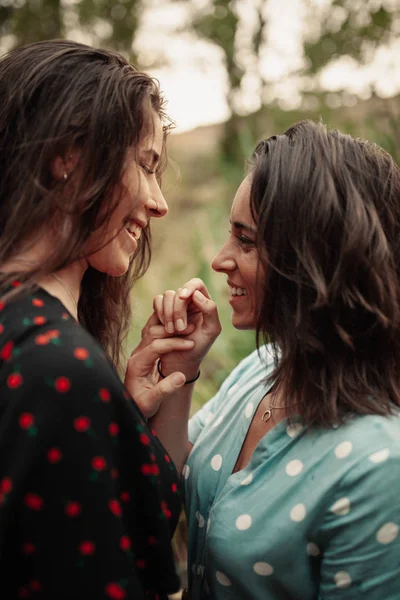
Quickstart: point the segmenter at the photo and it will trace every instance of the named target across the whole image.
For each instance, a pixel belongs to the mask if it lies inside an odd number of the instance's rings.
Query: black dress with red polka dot
[[[0,599],[27,598],[61,600],[120,600],[160,599],[180,588],[170,542],[180,513],[179,482],[173,463],[124,387],[114,368],[99,345],[71,316],[57,299],[40,289],[35,294],[17,297],[0,308]]]

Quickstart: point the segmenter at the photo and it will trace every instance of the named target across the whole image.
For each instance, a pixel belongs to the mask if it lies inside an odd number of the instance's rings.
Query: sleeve
[[[163,540],[158,537],[160,521],[167,519],[168,507],[160,503],[158,469],[149,438],[139,425],[130,429],[130,446],[121,446],[121,431],[128,428],[114,408],[114,402],[127,403],[122,397],[118,379],[104,359],[95,356],[97,348],[79,347],[74,349],[58,347],[44,353],[44,348],[28,348],[11,361],[1,390],[2,402],[6,409],[3,414],[0,450],[0,486],[6,497],[0,520],[3,524],[18,521],[18,539],[14,539],[8,550],[18,545],[20,587],[18,593],[23,597],[34,587],[38,598],[77,599],[122,598],[126,600],[142,600],[155,597],[146,585],[146,564],[156,553]],[[164,567],[167,572],[173,559],[166,554]],[[147,506],[143,506],[143,496],[147,495]],[[127,448],[131,456],[123,456]]]
[[[333,500],[320,531],[319,545],[322,549],[320,600],[398,600],[400,596],[400,539],[399,535],[400,519],[400,455],[388,457],[389,450],[385,449],[373,455],[374,462],[367,459],[351,469],[342,481]]]

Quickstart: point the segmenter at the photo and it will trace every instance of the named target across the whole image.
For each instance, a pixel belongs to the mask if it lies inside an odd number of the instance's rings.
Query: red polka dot
[[[144,569],[146,565],[146,563],[144,559],[137,559],[136,562],[137,567],[140,569]]]
[[[109,402],[111,397],[109,390],[105,388],[103,388],[99,390],[99,395],[101,400],[105,402]]]
[[[34,316],[33,322],[37,325],[41,325],[45,324],[47,320],[46,319],[44,316],[36,316],[35,318]]]
[[[14,345],[14,341],[8,341],[0,351],[0,359],[4,360],[8,360],[11,358],[13,350]]]
[[[128,492],[123,492],[120,494],[120,498],[122,502],[129,502],[130,498],[130,496]]]
[[[97,456],[92,459],[92,468],[98,471],[102,471],[106,468],[107,464],[105,459],[101,456]]]
[[[152,464],[151,467],[151,471],[152,475],[156,475],[156,476],[160,474],[159,468],[157,464]]]
[[[3,324],[0,324],[0,334],[3,333],[4,329],[4,328]]]
[[[18,280],[14,280],[12,283],[12,286],[15,287],[19,287],[21,284],[22,283]]]
[[[84,348],[79,347],[74,350],[74,357],[80,360],[84,360],[88,358],[89,354],[89,352]]]
[[[141,464],[141,470],[142,474],[146,475],[150,475],[152,472],[152,465],[147,464],[143,464],[142,466]]]
[[[27,429],[31,428],[34,423],[34,416],[30,413],[21,413],[19,417],[19,425],[22,429],[27,430]]]
[[[110,511],[116,516],[120,517],[122,513],[120,503],[115,499],[111,499],[108,504]]]
[[[130,550],[131,546],[131,542],[129,536],[122,536],[120,539],[120,546],[122,550],[126,551]]]
[[[92,541],[88,540],[84,540],[80,545],[79,548],[79,552],[83,555],[87,556],[89,555],[93,555],[95,551],[95,545]]]
[[[105,591],[106,596],[107,596],[113,600],[123,600],[126,598],[126,594],[125,590],[121,587],[121,585],[117,583],[112,582],[107,584]]]
[[[22,544],[22,552],[26,555],[30,555],[34,553],[35,553],[36,549],[35,545],[31,542],[27,541]]]
[[[66,505],[65,510],[66,515],[70,517],[76,517],[80,515],[82,510],[81,506],[78,502],[72,501]]]
[[[176,484],[174,482],[171,486],[172,491],[175,493],[177,492],[177,488],[178,489]]]
[[[2,493],[6,494],[11,492],[13,486],[12,485],[12,481],[10,477],[5,477],[1,480],[0,485],[0,489]]]
[[[149,437],[146,434],[142,433],[140,435],[140,442],[144,445],[149,445],[150,441]]]
[[[60,335],[60,331],[56,329],[48,330],[46,334],[49,339],[54,339],[59,337]]]
[[[41,590],[41,585],[39,581],[37,580],[31,580],[29,584],[31,589],[36,592]]]
[[[161,508],[163,513],[167,518],[171,518],[172,514],[168,507],[167,503],[164,501],[162,501],[161,504]]]
[[[168,464],[169,462],[170,464],[171,460],[168,454],[166,454],[165,456],[165,460]]]
[[[54,447],[54,448],[49,449],[47,456],[50,463],[55,464],[57,463],[61,460],[62,456],[60,449]]]
[[[83,416],[76,418],[74,421],[74,428],[79,432],[84,432],[88,430],[90,428],[91,422],[89,418],[84,416]]]
[[[5,307],[5,303],[4,302],[0,302],[0,310],[1,312],[4,308]]]
[[[35,307],[42,307],[44,306],[44,302],[41,299],[37,298],[33,298],[32,303]]]
[[[110,435],[113,436],[114,436],[118,435],[119,431],[119,427],[118,424],[114,423],[110,423],[109,427],[108,427]]]
[[[40,511],[43,507],[44,503],[43,499],[38,494],[32,493],[27,493],[25,496],[24,501],[27,507],[31,509],[36,511]]]
[[[55,382],[55,389],[60,393],[64,393],[68,392],[71,386],[70,380],[68,378],[64,377],[58,377]]]
[[[18,373],[13,373],[8,376],[7,380],[7,384],[10,389],[14,389],[20,387],[23,381],[22,376]]]
[[[50,338],[46,335],[48,334],[42,334],[35,337],[35,343],[38,345],[45,345],[49,343],[50,342]]]
[[[24,587],[20,587],[18,591],[18,597],[21,598],[27,598],[30,596],[30,592],[29,592],[28,588]]]

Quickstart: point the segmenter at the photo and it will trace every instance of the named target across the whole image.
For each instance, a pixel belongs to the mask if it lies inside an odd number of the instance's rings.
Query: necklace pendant
[[[262,415],[261,420],[264,422],[268,422],[270,419],[272,415],[272,413],[271,409],[267,409]]]

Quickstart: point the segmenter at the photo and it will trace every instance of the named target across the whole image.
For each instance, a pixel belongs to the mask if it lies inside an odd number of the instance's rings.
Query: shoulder
[[[48,307],[41,297],[31,296],[14,302],[0,318],[0,388],[4,393],[20,391],[25,394],[40,391],[47,394],[62,392],[66,395],[73,387],[76,394],[108,383],[120,385],[119,377],[100,346],[59,304],[53,304],[50,298]]]
[[[271,373],[274,366],[274,361],[272,351],[270,345],[267,345],[255,350],[241,361],[235,368],[224,382],[223,387],[227,389],[246,383],[247,381],[255,383],[260,383]]]

